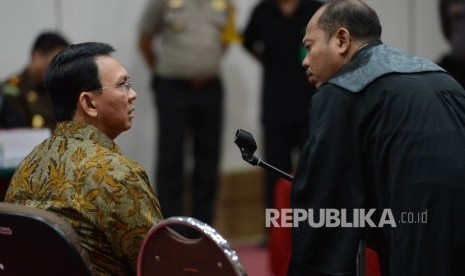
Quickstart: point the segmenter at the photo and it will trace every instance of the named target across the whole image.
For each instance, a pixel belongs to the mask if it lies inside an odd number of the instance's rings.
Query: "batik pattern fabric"
[[[83,246],[89,251],[92,262],[103,275],[126,275],[134,273],[139,249],[145,235],[152,226],[162,219],[158,201],[149,183],[148,175],[140,164],[122,155],[120,149],[108,136],[93,126],[70,121],[59,123],[53,135],[35,148],[18,166],[6,195],[5,201],[50,210],[70,222],[82,239]]]

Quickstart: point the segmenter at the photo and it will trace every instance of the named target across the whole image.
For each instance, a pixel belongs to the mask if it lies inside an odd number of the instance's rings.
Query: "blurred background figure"
[[[305,55],[305,50],[302,45],[302,40],[308,22],[315,12],[321,6],[321,2],[302,0],[268,0],[259,2],[254,8],[246,26],[243,37],[243,45],[248,52],[260,62],[263,68],[261,104],[261,122],[263,130],[265,160],[283,171],[291,173],[308,134],[309,123],[308,114],[311,98],[315,92],[315,88],[309,84],[304,73],[301,63]],[[267,228],[266,238],[262,245],[268,245],[270,270],[277,276],[286,275],[290,254],[291,238],[289,229]],[[271,173],[267,173],[265,179],[265,208],[290,208],[290,184],[286,181],[279,181],[278,177]]]
[[[440,17],[443,34],[449,43],[450,47],[449,53],[442,57],[438,64],[452,74],[461,85],[465,88],[465,0],[440,0],[439,7],[440,5]]]
[[[21,73],[11,76],[4,82],[1,90],[0,113],[0,128],[15,128],[19,127],[34,128],[44,128],[44,127],[54,130],[56,122],[53,116],[53,110],[51,100],[49,95],[45,88],[43,77],[46,68],[55,55],[69,44],[67,40],[59,33],[51,32],[43,32],[37,36],[31,50],[29,63]]]
[[[158,112],[158,156],[156,172],[156,186],[164,216],[186,215],[183,201],[185,192],[183,188],[184,154],[185,137],[192,138],[194,165],[192,180],[192,216],[210,225],[213,218],[213,207],[217,189],[220,146],[223,110],[223,89],[219,74],[219,68],[226,46],[237,38],[235,34],[232,3],[228,0],[149,0],[140,22],[140,30],[139,47],[153,75],[152,87],[155,93],[155,102]]]
[[[286,0],[260,1],[253,10],[244,32],[243,46],[263,65],[264,74],[262,83],[261,120],[264,130],[264,146],[265,160],[285,172],[292,172],[294,167],[293,156],[297,156],[306,139],[308,130],[308,111],[311,98],[316,90],[308,83],[301,65],[305,52],[302,46],[302,40],[307,23],[321,5],[318,1]],[[269,172],[266,177],[266,208],[272,208],[275,200],[274,194],[275,184],[278,178]]]

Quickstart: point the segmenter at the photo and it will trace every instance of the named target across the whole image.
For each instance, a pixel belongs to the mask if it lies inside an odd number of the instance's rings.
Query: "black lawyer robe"
[[[381,44],[365,46],[337,75],[322,86],[313,98],[310,113],[310,135],[301,155],[292,188],[291,203],[293,209],[312,209],[317,214],[321,208],[346,209],[349,214],[356,209],[377,210],[371,218],[378,225],[382,211],[388,210],[392,211],[396,226],[386,225],[382,227],[310,227],[308,222],[301,222],[298,228],[292,228],[293,250],[288,275],[354,275],[358,241],[367,235],[371,246],[379,253],[382,275],[465,275],[465,93],[462,87],[440,67],[424,59],[404,54],[392,47]]]

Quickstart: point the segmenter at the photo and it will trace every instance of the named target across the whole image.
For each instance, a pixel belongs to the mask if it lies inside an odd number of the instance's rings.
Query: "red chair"
[[[139,253],[138,259],[137,276],[160,275],[180,276],[185,275],[211,275],[234,276],[240,276],[247,275],[235,251],[230,246],[226,240],[214,229],[208,225],[198,220],[188,217],[172,217],[164,220],[151,229],[144,240]],[[188,238],[173,229],[184,228],[196,232],[198,238]]]
[[[272,227],[270,230],[269,242],[270,262],[271,269],[275,276],[282,276],[286,275],[291,253],[291,228],[284,228],[286,227],[276,228]],[[291,208],[290,205],[291,183],[283,178],[277,181],[275,188],[275,208],[280,209],[287,209]],[[366,276],[379,276],[381,275],[379,267],[378,257],[375,251],[367,247],[365,249],[365,262],[366,266],[365,273]]]
[[[281,227],[271,227],[269,234],[269,242],[268,240],[271,271],[273,272],[275,276],[283,276],[287,275],[288,265],[290,261],[291,253],[291,228]],[[280,209],[290,209],[291,182],[280,178],[275,185],[275,208]]]

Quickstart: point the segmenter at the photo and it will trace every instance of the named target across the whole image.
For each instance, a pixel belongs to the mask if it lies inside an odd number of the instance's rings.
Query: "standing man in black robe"
[[[405,54],[394,48],[381,43],[381,28],[377,14],[363,2],[355,0],[340,1],[329,1],[310,19],[303,42],[307,52],[303,63],[309,81],[319,89],[313,98],[310,113],[310,134],[302,153],[293,183],[291,199],[293,210],[307,210],[309,219],[302,221],[302,214],[293,217],[298,226],[292,229],[293,247],[289,275],[355,275],[357,245],[367,234],[372,247],[379,253],[382,275],[465,275],[465,91],[445,70],[425,59]]]

